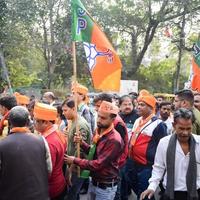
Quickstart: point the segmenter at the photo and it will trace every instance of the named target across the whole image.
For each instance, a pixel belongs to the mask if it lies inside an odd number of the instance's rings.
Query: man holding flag
[[[97,128],[94,135],[93,140],[93,144],[89,145],[83,141],[81,137],[78,135],[74,137],[75,142],[80,142],[82,150],[86,153],[90,153],[93,145],[97,149],[95,149],[93,157],[91,160],[77,158],[73,156],[65,155],[65,161],[69,164],[73,164],[78,165],[81,169],[85,169],[90,170],[90,175],[92,178],[91,182],[89,186],[89,190],[88,194],[90,200],[113,200],[115,196],[116,191],[119,177],[119,160],[124,148],[124,143],[120,135],[114,128],[113,123],[118,113],[118,108],[113,104],[109,102],[103,101],[100,106],[98,113],[97,124]]]

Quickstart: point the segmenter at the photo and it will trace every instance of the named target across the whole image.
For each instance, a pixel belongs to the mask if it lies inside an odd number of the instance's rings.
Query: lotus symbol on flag
[[[92,71],[96,64],[96,60],[98,56],[106,56],[107,62],[109,63],[113,63],[113,54],[108,48],[105,52],[101,51],[98,51],[96,47],[96,45],[92,44],[91,44],[84,42],[84,47],[86,55],[86,56],[89,66],[90,71]]]

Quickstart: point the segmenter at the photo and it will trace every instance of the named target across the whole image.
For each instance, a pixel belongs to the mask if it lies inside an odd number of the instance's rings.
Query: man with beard
[[[173,130],[172,123],[173,121],[170,115],[171,115],[171,103],[166,101],[164,101],[160,103],[160,116],[161,120],[165,123],[167,127],[167,131],[168,135],[171,134],[172,134],[172,128]]]
[[[119,103],[120,112],[119,114],[121,118],[122,118],[125,123],[127,127],[128,133],[128,138],[130,139],[132,131],[133,125],[135,121],[139,116],[137,113],[137,112],[134,108],[133,101],[132,103],[132,99],[129,95],[125,95],[121,97]]]
[[[200,199],[200,160],[200,140],[199,136],[192,134],[192,126],[193,116],[192,112],[186,109],[182,108],[174,113],[174,132],[175,133],[161,139],[158,146],[155,157],[155,160],[151,177],[149,180],[149,184],[148,189],[144,191],[141,195],[141,200],[148,196],[149,200],[153,195],[164,174],[163,184],[165,191],[163,195],[162,199],[167,200],[196,200]]]
[[[119,158],[123,150],[124,143],[121,137],[118,132],[114,129],[113,122],[118,112],[118,108],[110,102],[103,101],[100,106],[98,113],[97,122],[97,128],[93,138],[93,146],[96,146],[94,153],[93,159],[91,160],[82,159],[71,156],[65,155],[65,161],[69,164],[75,164],[79,166],[83,169],[90,170],[90,175],[92,178],[88,191],[90,200],[113,200],[117,189],[119,170]],[[80,136],[76,136],[75,139],[76,142],[81,142],[81,148],[87,153],[89,153],[91,146],[81,140]]]
[[[126,182],[123,174],[124,174],[123,170],[127,159],[128,153],[128,134],[126,126],[119,114],[117,114],[117,115],[113,122],[115,130],[118,132],[123,140],[124,144],[124,148],[120,158],[119,160],[120,174],[120,179],[118,185],[117,191],[116,193],[115,200],[122,199],[120,198],[125,199],[128,198],[128,192],[126,192],[128,187],[127,185],[126,187]],[[98,112],[100,106],[103,101],[110,102],[112,102],[112,95],[111,95],[107,93],[102,93],[96,96],[95,97],[93,101],[96,112]],[[123,187],[120,186],[123,184]],[[122,197],[123,195],[123,198]]]
[[[194,96],[191,90],[185,89],[179,91],[175,94],[174,105],[175,110],[177,110],[181,108],[184,108],[192,111],[194,116],[195,121],[194,119],[192,130],[192,133],[199,135],[200,135],[200,114],[199,110],[194,107]]]
[[[119,114],[121,118],[122,118],[126,125],[128,133],[128,140],[130,139],[132,132],[133,125],[135,121],[139,116],[134,108],[133,102],[131,96],[127,95],[125,95],[121,97],[119,101],[120,112]],[[115,200],[119,199],[124,200],[128,200],[128,197],[130,193],[131,195],[131,190],[125,175],[125,170],[127,170],[127,166],[123,166],[120,171],[121,181],[121,183],[120,192],[117,192],[116,195]]]

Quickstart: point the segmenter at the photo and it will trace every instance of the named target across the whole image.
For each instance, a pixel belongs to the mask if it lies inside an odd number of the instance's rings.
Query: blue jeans
[[[117,185],[112,187],[107,187],[106,189],[102,189],[93,185],[92,182],[90,182],[88,192],[88,200],[112,200],[114,199],[117,188]]]
[[[134,191],[137,196],[137,199],[139,200],[141,193],[146,190],[149,184],[148,181],[151,176],[152,171],[152,167],[150,166],[145,166],[139,165],[132,160],[133,159],[128,159],[125,172],[126,172],[126,177],[130,185],[132,190]],[[154,200],[154,197],[152,197],[151,200]],[[147,198],[145,198],[145,200],[150,200]]]
[[[79,199],[79,193],[83,183],[85,179],[79,177],[78,178],[76,173],[75,173],[72,174],[72,180],[71,178],[72,184],[72,186],[70,186],[68,191],[67,198],[67,199],[71,200],[75,200]]]

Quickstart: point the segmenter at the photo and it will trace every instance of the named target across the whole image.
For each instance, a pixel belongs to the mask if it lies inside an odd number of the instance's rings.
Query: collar
[[[55,125],[51,125],[46,128],[44,132],[40,133],[46,138],[48,136],[52,133],[56,131],[57,131],[57,125],[53,124]]]
[[[55,101],[54,101],[49,104],[52,106],[55,104]]]
[[[113,122],[110,127],[108,127],[105,131],[100,134],[99,133],[99,128],[96,129],[95,134],[93,138],[93,142],[96,144],[104,135],[106,135],[111,132],[111,131],[114,127]]]
[[[12,133],[30,133],[30,130],[26,127],[14,127],[9,131]]]
[[[78,106],[78,111],[82,111],[83,107],[85,106],[85,102],[81,102]]]
[[[200,143],[200,139],[198,135],[192,134],[196,143]]]

